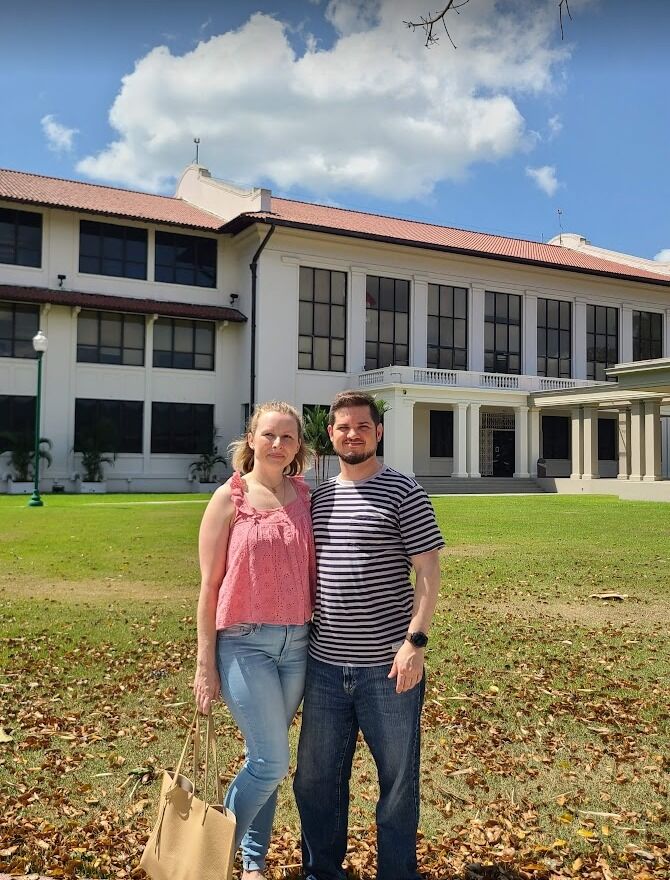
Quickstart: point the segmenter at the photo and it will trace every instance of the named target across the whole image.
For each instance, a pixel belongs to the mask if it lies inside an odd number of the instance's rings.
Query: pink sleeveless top
[[[235,507],[235,515],[229,535],[226,572],[218,594],[216,617],[217,630],[239,623],[260,623],[280,625],[301,625],[310,620],[314,604],[316,579],[315,568],[315,554],[310,512],[309,489],[302,477],[289,477],[297,497],[283,507],[270,510],[257,510],[248,503],[241,475],[236,472],[230,481],[232,500]]]

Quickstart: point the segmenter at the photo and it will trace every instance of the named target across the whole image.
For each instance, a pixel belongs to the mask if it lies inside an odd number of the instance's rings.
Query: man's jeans
[[[246,870],[263,870],[275,811],[278,785],[288,772],[289,762],[288,729],[302,698],[310,626],[283,626],[259,624],[242,624],[219,631],[217,638],[217,662],[223,698],[245,739],[246,757],[243,767],[231,783],[225,798],[225,804],[235,814],[237,823],[236,848],[241,842],[243,865]]]
[[[376,813],[378,849],[377,880],[417,880],[416,842],[419,814],[419,777],[420,719],[426,679],[410,691],[395,694],[396,680],[387,678],[391,665],[371,667],[338,666],[324,663],[309,657],[294,790],[302,824],[303,868],[306,880],[344,880],[343,862],[347,846],[350,773],[359,728],[363,734],[377,766],[380,790]]]

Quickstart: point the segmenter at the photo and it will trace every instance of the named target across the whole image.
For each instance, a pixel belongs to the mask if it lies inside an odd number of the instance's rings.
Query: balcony
[[[606,382],[596,382],[592,380],[542,377],[538,376],[501,374],[475,371],[449,370],[401,366],[392,366],[381,369],[358,373],[358,387],[368,389],[398,384],[452,388],[474,388],[492,390],[533,392],[561,390],[582,387],[611,384]]]

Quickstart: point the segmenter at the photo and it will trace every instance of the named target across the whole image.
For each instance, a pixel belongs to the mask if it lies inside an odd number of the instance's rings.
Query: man
[[[420,717],[424,694],[424,654],[439,589],[439,548],[444,545],[427,494],[414,480],[378,463],[375,451],[383,433],[378,411],[371,395],[352,391],[339,393],[330,408],[328,432],[340,463],[340,475],[317,488],[311,501],[317,557],[317,599],[310,645],[297,770],[294,787],[302,824],[303,871],[307,880],[344,880],[343,862],[347,846],[350,773],[358,732],[362,732],[377,766],[380,790],[377,808],[378,880],[417,880],[416,837],[419,814],[419,757]],[[409,576],[412,565],[416,573],[416,587],[412,589]]]

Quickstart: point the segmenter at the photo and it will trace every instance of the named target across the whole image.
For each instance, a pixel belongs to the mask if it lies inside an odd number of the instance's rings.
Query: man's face
[[[341,460],[349,464],[359,464],[375,456],[377,448],[383,430],[381,425],[375,426],[368,406],[358,406],[339,409],[335,415],[334,424],[327,427],[335,452]]]

